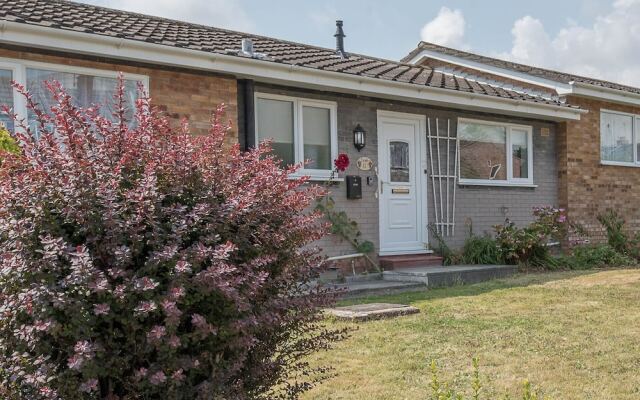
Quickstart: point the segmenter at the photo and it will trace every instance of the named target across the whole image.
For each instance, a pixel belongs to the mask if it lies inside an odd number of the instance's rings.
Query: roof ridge
[[[74,0],[36,0],[52,3],[58,3],[62,4],[67,3],[83,7],[98,9],[125,15],[133,15],[145,18],[180,24],[186,26],[198,27],[207,30],[215,30],[238,35],[246,37],[250,37],[268,40],[321,50],[335,53],[336,49],[316,45],[297,42],[285,39],[281,39],[269,36],[235,30],[197,23],[142,13],[113,8],[81,2]],[[404,65],[415,66],[415,65],[395,60],[371,56],[347,51],[346,54],[388,63],[394,63],[400,65]],[[431,67],[420,66],[423,68],[429,68]]]
[[[526,69],[535,69],[541,72],[546,72],[554,74],[563,75],[572,80],[597,81],[606,84],[614,85],[631,89],[636,91],[640,91],[640,87],[637,87],[625,84],[598,78],[589,77],[569,72],[551,69],[539,66],[523,64],[518,62],[503,59],[478,53],[472,53],[468,51],[441,45],[432,42],[420,41],[417,47],[406,56],[401,59],[401,61],[405,62],[417,55],[418,51],[428,46],[431,47],[431,50],[438,51],[437,49],[453,52],[458,54],[463,53],[460,57],[465,58],[465,56],[478,57],[487,60],[510,64],[514,66],[523,68],[524,70],[516,72],[532,75],[531,73],[526,71]],[[481,63],[483,62],[477,60],[473,60]],[[504,67],[506,69],[510,69],[512,68]],[[455,54],[450,54],[455,57]]]

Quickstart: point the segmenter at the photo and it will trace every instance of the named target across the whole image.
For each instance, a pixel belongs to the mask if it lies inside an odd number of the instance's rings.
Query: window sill
[[[505,187],[528,188],[536,188],[539,186],[533,183],[499,182],[483,182],[463,181],[459,181],[457,186],[473,186],[496,187]]]
[[[617,162],[607,161],[602,161],[601,160],[600,165],[607,166],[630,167],[635,168],[640,168],[640,163]]]
[[[334,183],[344,182],[344,178],[338,177],[323,176],[303,175],[291,175],[290,174],[289,179],[293,180],[294,179],[298,179],[307,176],[309,179],[309,181],[316,182],[336,182]]]

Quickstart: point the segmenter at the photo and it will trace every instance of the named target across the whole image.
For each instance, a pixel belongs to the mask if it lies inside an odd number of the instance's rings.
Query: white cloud
[[[238,0],[114,0],[81,0],[87,3],[163,17],[218,27],[246,31],[254,31],[254,25]]]
[[[442,7],[436,17],[425,25],[421,30],[421,40],[449,47],[464,48],[468,47],[463,43],[466,23],[461,10],[452,10],[446,7]]]
[[[512,29],[513,45],[509,52],[497,55],[521,63],[555,69],[595,78],[605,79],[640,87],[640,0],[617,0],[607,12],[595,18],[595,22],[590,26],[580,26],[574,23],[569,23],[551,38],[540,21],[530,16],[526,16],[516,21]]]

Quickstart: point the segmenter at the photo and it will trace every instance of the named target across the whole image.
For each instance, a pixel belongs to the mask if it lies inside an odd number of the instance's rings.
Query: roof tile
[[[567,107],[567,105],[558,101],[540,98],[504,89],[498,90],[487,84],[469,81],[461,77],[444,74],[429,68],[356,54],[352,54],[345,58],[339,57],[334,50],[255,35],[167,19],[62,0],[0,0],[0,20],[4,20],[51,28],[84,32],[99,35],[153,43],[166,46],[182,47],[205,52],[242,55],[229,50],[240,50],[242,37],[253,39],[255,51],[268,55],[263,61],[293,64],[303,67],[409,83],[420,86],[436,87],[479,94],[523,100]]]

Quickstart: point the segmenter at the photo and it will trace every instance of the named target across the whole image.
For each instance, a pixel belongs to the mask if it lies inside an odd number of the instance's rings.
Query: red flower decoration
[[[350,163],[349,156],[348,158],[347,154],[342,153],[338,155],[338,156],[334,161],[334,163],[335,167],[338,172],[344,172],[348,167]]]

